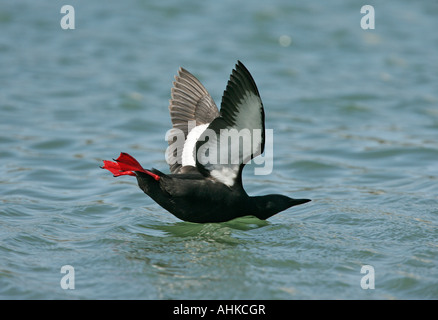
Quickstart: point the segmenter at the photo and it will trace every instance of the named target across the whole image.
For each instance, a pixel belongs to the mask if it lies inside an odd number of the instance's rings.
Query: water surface
[[[0,298],[7,299],[438,299],[438,104],[437,85],[438,11],[437,1],[375,3],[376,29],[362,31],[360,24],[362,3],[312,1],[304,4],[292,4],[288,1],[255,1],[237,6],[234,1],[170,1],[152,4],[148,1],[69,1],[75,9],[75,30],[61,29],[61,3],[5,0],[0,6],[0,204]],[[267,128],[274,129],[274,166],[271,175],[255,176],[251,168],[244,169],[244,186],[250,195],[280,193],[299,198],[312,198],[312,202],[283,212],[264,222],[250,216],[221,224],[184,223],[165,211],[139,190],[133,177],[114,178],[99,167],[101,160],[117,157],[120,151],[131,153],[146,167],[154,167],[167,172],[164,135],[171,126],[167,108],[171,84],[180,65],[199,77],[219,105],[228,77],[238,58],[248,67],[256,81],[265,106]],[[60,269],[67,264],[75,269],[75,290],[62,290]],[[375,269],[375,289],[361,288],[361,267],[370,264]]]

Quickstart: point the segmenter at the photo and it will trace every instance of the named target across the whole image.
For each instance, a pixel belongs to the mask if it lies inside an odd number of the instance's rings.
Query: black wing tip
[[[249,70],[246,67],[240,60],[237,60],[237,63],[236,63],[234,68],[232,72],[232,76],[233,75],[237,73],[238,74],[250,74]]]
[[[236,67],[236,68],[241,67],[246,68],[245,65],[240,61],[242,60],[237,60]]]
[[[237,62],[235,66],[235,68],[236,72],[238,69],[242,69],[246,71],[248,74],[249,72],[249,71],[243,63],[239,60],[237,60]]]
[[[253,91],[256,95],[260,96],[256,83],[250,72],[244,64],[239,60],[237,60],[235,67],[232,72],[229,83],[230,84],[233,82],[237,81],[236,85],[244,87],[245,89],[249,89]]]
[[[250,92],[257,96],[260,100],[261,106],[262,120],[264,124],[264,113],[263,106],[257,86],[250,72],[249,71],[240,60],[237,60],[235,67],[232,71],[225,90],[222,97],[221,106],[221,116],[227,118],[231,123],[235,113],[238,102]]]

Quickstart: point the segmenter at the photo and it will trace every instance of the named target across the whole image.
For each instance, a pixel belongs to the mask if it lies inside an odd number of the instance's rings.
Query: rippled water
[[[403,1],[375,4],[375,30],[361,30],[361,3],[314,1],[297,5],[286,1],[251,1],[251,5],[229,1],[169,1],[152,4],[148,1],[69,1],[75,10],[75,30],[61,29],[61,3],[5,0],[0,5],[0,202],[0,298],[21,299],[426,299],[438,298],[438,97],[437,93],[438,5],[436,1]],[[266,109],[266,127],[274,129],[274,171],[268,176],[255,176],[249,167],[244,172],[244,186],[251,195],[278,193],[313,199],[310,203],[284,211],[265,222],[250,216],[221,224],[195,224],[179,221],[141,193],[132,177],[115,178],[99,168],[101,160],[116,157],[120,151],[130,152],[145,166],[166,170],[164,133],[171,127],[167,107],[173,76],[181,65],[199,77],[218,103],[236,59],[242,60],[255,77]],[[75,290],[63,290],[60,285],[63,265],[75,267]],[[375,289],[361,289],[363,265],[373,266]]]

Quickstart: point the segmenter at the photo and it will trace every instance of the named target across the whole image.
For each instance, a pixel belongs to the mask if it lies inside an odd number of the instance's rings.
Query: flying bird
[[[198,223],[221,222],[244,216],[251,215],[263,220],[291,207],[312,201],[308,199],[295,199],[284,195],[274,194],[259,196],[249,196],[245,191],[242,184],[242,171],[246,163],[255,157],[263,153],[265,145],[265,116],[262,101],[253,78],[245,66],[239,60],[231,74],[222,98],[220,112],[208,92],[198,79],[184,68],[180,68],[173,84],[169,108],[172,125],[169,135],[166,157],[170,167],[170,174],[166,174],[156,169],[144,169],[134,157],[122,152],[118,158],[113,161],[104,160],[101,168],[109,170],[116,177],[124,175],[135,176],[140,188],[158,204],[181,220]],[[247,145],[234,146],[223,142],[233,138],[232,134],[237,134],[237,141],[246,141]]]

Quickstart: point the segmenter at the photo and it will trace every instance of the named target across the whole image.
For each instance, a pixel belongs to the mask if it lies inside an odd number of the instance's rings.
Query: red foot
[[[161,178],[157,175],[143,168],[135,158],[126,153],[122,152],[118,158],[113,161],[103,160],[104,165],[100,168],[106,169],[112,173],[115,177],[123,175],[127,175],[136,176],[135,171],[146,173],[152,177],[157,181]]]

